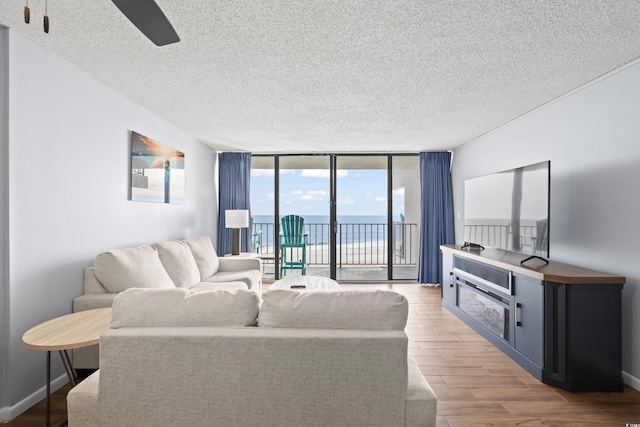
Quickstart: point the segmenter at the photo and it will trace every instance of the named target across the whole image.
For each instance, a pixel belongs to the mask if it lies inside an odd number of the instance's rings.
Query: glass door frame
[[[280,228],[280,158],[294,156],[329,156],[329,179],[330,193],[329,216],[329,267],[330,277],[335,280],[337,276],[337,230],[338,226],[337,217],[337,161],[338,157],[360,156],[358,157],[378,156],[387,158],[387,186],[386,190],[387,198],[387,243],[387,281],[394,280],[393,275],[393,188],[393,157],[402,156],[413,156],[418,157],[419,153],[342,153],[338,154],[322,153],[295,153],[279,154],[257,153],[251,157],[272,157],[274,161],[274,267],[274,280],[280,279],[279,270],[279,262],[280,244],[279,240]]]

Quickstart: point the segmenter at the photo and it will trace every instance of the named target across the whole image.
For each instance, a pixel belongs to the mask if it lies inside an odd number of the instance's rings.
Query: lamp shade
[[[249,210],[225,210],[225,227],[228,228],[238,229],[239,228],[245,228],[249,227]]]

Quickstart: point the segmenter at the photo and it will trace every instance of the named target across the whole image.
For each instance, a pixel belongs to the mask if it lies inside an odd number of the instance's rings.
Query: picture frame
[[[184,153],[174,148],[164,145],[153,139],[131,130],[130,146],[131,144],[129,199],[133,201],[173,204],[184,204],[185,190],[185,180]]]

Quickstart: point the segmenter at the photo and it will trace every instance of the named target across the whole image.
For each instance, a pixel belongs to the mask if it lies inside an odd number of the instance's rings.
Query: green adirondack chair
[[[280,247],[280,276],[284,277],[288,269],[300,269],[302,275],[306,275],[306,247],[308,243],[308,235],[304,231],[304,218],[296,215],[286,215],[281,220]]]

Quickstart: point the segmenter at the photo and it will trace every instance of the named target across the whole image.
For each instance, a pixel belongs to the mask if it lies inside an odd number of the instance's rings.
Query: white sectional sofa
[[[437,399],[421,372],[408,355],[405,328],[408,310],[407,298],[392,291],[299,292],[287,290],[274,290],[263,293],[261,307],[256,293],[242,290],[195,293],[187,289],[156,290],[132,289],[121,293],[114,300],[111,328],[100,339],[100,369],[70,391],[67,398],[69,427],[100,426],[267,426],[288,427],[313,426],[352,427],[435,426]]]
[[[201,236],[188,239],[162,242],[129,248],[112,250],[98,254],[92,266],[84,269],[83,294],[73,300],[73,311],[77,312],[91,309],[109,307],[118,293],[130,288],[160,289],[165,288],[187,288],[195,291],[248,289],[260,295],[262,283],[262,266],[259,258],[250,258],[218,257],[209,236]],[[73,351],[73,366],[77,369],[98,369],[98,347],[94,346]]]

